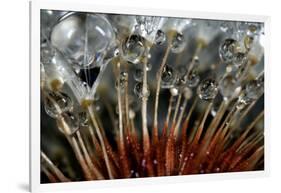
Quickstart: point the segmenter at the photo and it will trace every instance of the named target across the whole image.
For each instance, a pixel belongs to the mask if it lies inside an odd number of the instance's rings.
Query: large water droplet
[[[177,78],[177,75],[174,69],[171,67],[167,65],[164,68],[161,78],[161,87],[164,88],[172,88],[176,82]]]
[[[124,40],[122,47],[123,55],[126,60],[135,64],[139,62],[143,56],[145,50],[144,43],[144,38],[139,35],[135,34],[132,35],[128,37],[128,38]]]
[[[185,40],[183,35],[181,33],[177,33],[173,39],[172,42],[171,52],[175,53],[179,53],[183,51],[186,45],[186,40]]]
[[[143,91],[143,84],[142,82],[138,82],[135,84],[134,91],[134,92],[138,98],[149,97],[150,93],[148,86],[147,85],[147,90],[143,93],[142,89]]]
[[[73,106],[73,103],[71,99],[67,94],[60,92],[49,92],[45,98],[44,103],[45,110],[47,114],[53,118],[57,118],[60,114],[60,113],[72,110]]]
[[[71,63],[76,65],[76,67],[84,68],[88,68],[94,65],[99,65],[102,63],[104,55],[106,54],[106,50],[110,47],[115,38],[115,36],[111,25],[104,16],[100,15],[92,14],[72,13],[74,14],[69,14],[61,19],[61,20],[53,29],[51,35],[51,41],[52,45],[58,49]]]
[[[155,42],[156,45],[161,45],[165,43],[166,39],[166,35],[162,30],[158,30],[156,33]]]
[[[201,82],[199,86],[198,87],[197,92],[199,97],[203,100],[213,100],[216,96],[218,92],[218,85],[216,81],[216,80],[209,78]]]
[[[219,55],[222,61],[226,63],[231,63],[233,61],[234,55],[237,51],[239,47],[239,43],[236,40],[232,39],[227,39],[220,45],[219,50]]]

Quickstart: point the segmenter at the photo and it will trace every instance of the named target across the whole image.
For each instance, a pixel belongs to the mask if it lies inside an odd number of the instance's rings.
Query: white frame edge
[[[266,16],[232,14],[199,12],[179,10],[171,10],[129,7],[106,6],[89,3],[77,3],[58,0],[54,1],[50,0],[46,1],[37,1],[33,0],[30,4],[30,91],[30,142],[29,146],[30,150],[30,192],[40,192],[60,190],[87,189],[104,188],[108,187],[113,188],[124,186],[148,185],[165,183],[177,183],[198,181],[235,179],[261,177],[265,177],[269,176],[270,170],[269,166],[270,162],[269,156],[270,154],[270,144],[269,146],[270,137],[269,133],[270,127],[270,102],[269,97],[270,87],[269,82],[270,72],[270,68],[269,64],[270,60],[269,44],[270,32],[270,17]],[[40,9],[66,10],[95,12],[124,14],[165,16],[172,17],[195,18],[222,20],[248,21],[259,22],[263,22],[265,26],[265,44],[264,48],[265,52],[264,62],[265,70],[265,132],[265,166],[264,171],[256,171],[218,174],[193,175],[166,177],[110,180],[65,183],[47,184],[40,184],[40,111],[40,36]]]

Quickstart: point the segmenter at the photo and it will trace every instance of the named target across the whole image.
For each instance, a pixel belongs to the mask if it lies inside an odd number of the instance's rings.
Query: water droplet
[[[158,163],[156,159],[153,160],[154,165],[157,165]]]
[[[183,51],[186,46],[186,41],[181,33],[177,33],[175,37],[173,38],[172,43],[171,52],[175,53],[179,53]]]
[[[167,65],[164,68],[161,78],[161,87],[164,88],[172,88],[176,82],[177,78],[177,76],[175,70],[171,67]]]
[[[59,114],[63,112],[72,110],[73,106],[73,103],[71,99],[67,94],[60,92],[49,92],[45,98],[44,103],[45,110],[47,114],[53,118],[57,118],[59,115]]]
[[[136,20],[138,24],[135,27],[140,33],[146,36],[149,36],[152,32],[156,30],[157,25],[159,21],[159,18],[154,16],[136,16]]]
[[[151,63],[147,63],[146,66],[146,71],[150,71],[152,68],[152,64]]]
[[[246,36],[244,39],[244,45],[247,50],[250,50],[254,42],[254,38],[250,36]]]
[[[231,75],[229,75],[225,76],[220,82],[219,87],[220,92],[226,101],[227,100],[231,98],[236,97],[235,95],[236,93],[234,92],[238,86],[239,86],[237,81],[236,78]]]
[[[122,48],[123,54],[123,55],[126,60],[135,64],[139,62],[143,56],[145,50],[144,43],[144,38],[139,35],[134,34],[130,36],[123,42]]]
[[[188,74],[187,79],[187,86],[191,88],[197,87],[198,84],[200,80],[200,77],[196,69],[194,69]]]
[[[127,80],[128,82],[128,73],[126,72],[120,72],[119,79],[119,85],[118,84],[118,80],[116,81],[115,86],[117,89],[118,87],[119,86],[121,93],[122,91],[123,93],[125,86]]]
[[[107,54],[105,56],[104,60],[105,62],[110,60],[118,56],[119,56],[120,52],[121,51],[117,48],[119,47],[112,47],[112,48],[108,50]]]
[[[146,166],[146,161],[147,160],[143,159],[141,164],[144,169]]]
[[[138,112],[141,108],[141,102],[139,100],[138,101],[134,95],[129,95],[128,99],[129,97],[129,108],[133,110],[134,112]]]
[[[243,66],[247,65],[248,61],[248,57],[246,53],[241,52],[237,52],[234,56],[233,60],[233,64],[238,68],[241,66]]]
[[[229,28],[228,23],[226,22],[221,22],[220,26],[220,30],[224,32],[227,32]]]
[[[79,119],[76,114],[72,113],[74,112],[66,111],[65,113],[64,111],[61,115],[63,119],[68,126],[70,130],[71,131],[64,130],[67,131],[68,136],[69,135],[73,135],[79,128]]]
[[[156,45],[160,45],[164,44],[166,40],[166,36],[164,32],[162,30],[158,30],[156,33],[155,42]]]
[[[143,70],[141,69],[136,69],[134,75],[134,79],[139,82],[143,80]]]
[[[135,117],[135,111],[131,109],[129,111],[129,117],[130,119],[134,119]]]
[[[134,92],[138,98],[147,97],[145,98],[149,97],[150,93],[148,86],[147,85],[147,89],[143,94],[143,84],[142,82],[138,82],[135,84],[134,91]]]
[[[170,92],[172,96],[177,96],[179,94],[179,90],[177,88],[173,87],[174,88],[170,88]]]
[[[250,81],[246,86],[245,93],[247,97],[254,100],[258,99],[258,97],[262,95],[264,91],[264,85],[262,81],[254,80]]]
[[[242,110],[243,109],[250,104],[253,100],[248,97],[244,94],[243,93],[240,97],[239,95],[238,103],[237,101],[236,107],[238,110]]]
[[[176,86],[178,87],[185,86],[187,82],[187,69],[185,65],[180,65],[182,66],[178,66],[176,69],[177,75]]]
[[[259,35],[260,31],[261,31],[261,27],[255,24],[250,24],[248,27],[246,34],[247,32],[247,36],[255,38],[254,37],[258,35]]]
[[[219,55],[222,61],[226,63],[231,63],[233,61],[234,55],[237,51],[239,47],[239,43],[236,40],[232,39],[227,39],[220,45],[219,50]]]
[[[42,44],[40,50],[40,61],[45,65],[51,63],[52,60],[55,55],[55,51],[49,44],[45,43],[46,44]]]
[[[216,81],[216,80],[210,78],[208,79],[204,79],[206,80],[202,81],[198,87],[197,92],[199,97],[203,100],[211,100],[215,98],[218,92],[218,85]]]
[[[111,25],[107,19],[104,16],[96,14],[91,14],[73,13],[66,16],[57,24],[54,27],[51,34],[51,41],[52,45],[56,48],[73,64],[80,68],[88,68],[94,66],[98,66],[102,64],[104,56],[106,55],[107,50],[115,39],[115,34]]]
[[[102,104],[99,102],[95,102],[94,104],[94,108],[96,112],[101,112],[102,108]]]
[[[249,66],[247,62],[245,65],[240,65],[240,66],[233,69],[233,73],[235,73],[235,78],[238,80],[244,79],[242,78],[248,73],[249,69]]]
[[[193,93],[191,89],[187,87],[186,86],[183,90],[184,97],[188,100],[189,99],[192,97]]]

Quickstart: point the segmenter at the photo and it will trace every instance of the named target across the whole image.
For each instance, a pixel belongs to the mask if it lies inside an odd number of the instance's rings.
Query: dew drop
[[[242,94],[239,98],[237,104],[236,103],[236,107],[238,110],[242,110],[252,102],[253,100],[248,97],[244,94]]]
[[[139,35],[133,34],[124,41],[122,47],[123,55],[126,60],[135,64],[139,62],[143,56],[145,50],[144,43],[144,38]]]
[[[147,85],[147,89],[143,94],[143,83],[141,82],[137,82],[134,87],[134,91],[135,95],[139,98],[143,98],[144,97],[148,98],[150,94],[150,92],[148,88],[148,87]]]
[[[49,95],[45,98],[44,103],[45,110],[47,114],[53,118],[57,118],[58,117],[60,113],[72,110],[73,106],[73,103],[71,99],[67,94],[60,92],[50,92],[46,94]]]
[[[187,81],[187,69],[185,65],[180,65],[182,66],[178,66],[176,69],[177,75],[176,86],[179,87],[186,85]]]
[[[175,70],[171,67],[167,65],[164,68],[161,78],[161,87],[164,88],[172,88],[176,82],[177,78]]]
[[[171,52],[175,53],[179,53],[183,51],[186,46],[186,42],[182,34],[181,33],[177,33],[175,37],[173,38],[172,43]]]
[[[64,120],[68,126],[70,130],[67,134],[69,135],[73,135],[79,128],[79,119],[76,114],[72,113],[74,112],[67,111],[65,113],[64,111],[61,115]]]
[[[170,88],[170,92],[172,96],[177,96],[179,94],[179,90],[177,88],[173,87],[174,88]]]
[[[158,30],[156,33],[155,42],[156,45],[160,45],[164,44],[166,40],[166,36],[164,32],[162,30]]]
[[[118,87],[119,86],[121,93],[123,91],[124,91],[125,86],[126,82],[127,80],[128,82],[128,73],[126,72],[120,72],[119,79],[119,84],[118,86],[118,80],[116,81],[115,86],[117,89]]]
[[[141,164],[144,169],[146,166],[146,161],[147,160],[143,159]]]
[[[190,100],[193,94],[192,90],[190,88],[186,87],[183,89],[183,91],[184,97],[188,100],[189,98]]]
[[[228,75],[226,76],[220,81],[219,88],[220,93],[221,93],[225,100],[226,100],[232,97],[236,97],[233,95],[237,94],[234,92],[238,86],[238,83],[236,79],[232,75]]]
[[[253,80],[249,82],[246,86],[245,92],[247,97],[249,97],[249,98],[254,100],[258,99],[258,97],[262,95],[264,91],[264,85],[262,81],[254,80]]]
[[[47,44],[42,44],[40,50],[40,61],[45,65],[51,63],[52,60],[55,55],[55,51],[51,46],[46,43]]]
[[[147,63],[146,66],[146,71],[150,71],[152,68],[152,64],[151,63]]]
[[[220,30],[224,32],[227,32],[229,28],[228,24],[226,23],[228,22],[221,22],[220,26]]]
[[[234,58],[234,54],[236,53],[239,48],[239,44],[236,40],[232,39],[227,39],[220,45],[219,50],[219,55],[222,61],[226,63],[230,63],[232,62]]]
[[[112,27],[108,20],[104,17],[100,15],[94,14],[87,14],[83,15],[80,13],[74,13],[66,16],[57,23],[53,28],[51,35],[51,41],[52,45],[56,48],[73,64],[80,68],[88,68],[94,65],[100,65],[102,62],[107,50],[115,39],[115,35]]]
[[[187,79],[187,86],[191,88],[197,87],[198,84],[200,80],[200,77],[196,69],[194,69],[188,74]]]
[[[259,25],[254,24],[250,24],[248,27],[246,34],[247,32],[247,36],[255,38],[254,37],[258,35],[259,35],[260,31],[261,31],[261,27],[257,26]]]
[[[248,57],[246,53],[240,52],[236,52],[238,53],[234,54],[233,63],[238,69],[240,66],[244,66],[247,65],[248,61]]]
[[[136,69],[134,73],[134,79],[139,82],[143,80],[143,70],[141,69]]]
[[[130,119],[134,119],[135,117],[135,111],[131,109],[129,111],[129,117]]]
[[[199,87],[198,85],[197,93],[200,99],[201,98],[203,100],[213,100],[216,96],[218,92],[218,85],[216,81],[216,80],[209,78],[210,79],[206,79],[200,83]]]

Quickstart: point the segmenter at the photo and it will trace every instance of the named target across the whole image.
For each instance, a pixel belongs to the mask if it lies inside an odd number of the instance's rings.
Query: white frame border
[[[58,1],[60,0],[37,1],[35,0],[30,3],[30,77],[30,136],[30,142],[29,146],[30,150],[30,179],[30,192],[37,192],[63,190],[74,190],[104,188],[130,187],[142,184],[143,185],[190,182],[193,181],[203,181],[262,177],[268,177],[270,172],[269,147],[270,135],[269,137],[270,124],[269,120],[270,114],[270,102],[269,98],[270,88],[269,82],[270,72],[269,60],[270,60],[269,46],[270,30],[269,32],[270,17],[266,16],[248,15],[217,13],[199,12],[179,10],[151,9],[131,7],[106,6],[89,3]],[[95,181],[47,184],[40,184],[40,97],[40,14],[40,9],[66,10],[122,14],[163,16],[172,17],[180,17],[204,19],[227,20],[247,21],[258,22],[263,22],[265,27],[265,43],[264,47],[265,53],[264,61],[265,79],[265,132],[265,166],[264,171],[257,171],[216,174],[193,175],[166,177],[127,179],[123,179]]]

